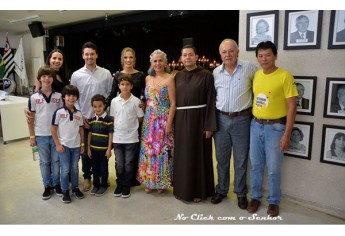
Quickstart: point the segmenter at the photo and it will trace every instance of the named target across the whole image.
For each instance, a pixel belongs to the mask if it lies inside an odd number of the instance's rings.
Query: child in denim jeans
[[[62,201],[65,203],[70,203],[71,199],[69,193],[69,173],[71,173],[72,194],[77,198],[80,199],[84,198],[84,194],[79,190],[78,176],[79,178],[79,169],[78,164],[80,155],[84,150],[84,140],[83,117],[80,111],[76,109],[74,105],[79,97],[79,90],[74,85],[66,85],[62,91],[62,97],[64,101],[64,106],[56,110],[53,116],[51,130],[60,161],[61,181],[63,196]]]
[[[116,162],[115,166],[116,172],[116,180],[117,186],[114,193],[114,197],[119,197],[126,198],[130,197],[130,189],[131,181],[134,171],[134,164],[133,162],[137,154],[137,150],[139,147],[139,143],[138,132],[139,122],[142,122],[144,114],[142,109],[138,106],[141,102],[140,99],[131,94],[131,90],[133,87],[133,82],[129,74],[120,74],[118,79],[120,95],[112,99],[110,109],[110,115],[114,117],[114,127],[113,144]]]
[[[40,162],[39,162],[42,179],[44,187],[44,192],[42,196],[43,201],[51,198],[51,191],[53,188],[58,196],[62,196],[62,191],[60,185],[60,165],[58,155],[56,151],[55,144],[51,132],[50,125],[53,114],[55,110],[62,106],[61,93],[55,92],[53,91],[52,86],[53,80],[56,79],[56,72],[48,66],[42,66],[38,72],[37,79],[43,86],[29,98],[28,105],[28,109],[32,115],[28,123],[30,135],[30,145],[33,147],[37,145],[39,149]]]

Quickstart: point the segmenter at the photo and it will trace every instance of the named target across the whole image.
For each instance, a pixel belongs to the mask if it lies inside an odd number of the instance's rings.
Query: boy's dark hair
[[[89,41],[89,42],[84,43],[82,47],[82,54],[84,53],[84,49],[87,48],[91,48],[95,50],[96,54],[98,54],[98,49],[96,45],[92,42]]]
[[[181,51],[184,49],[189,48],[193,49],[194,52],[197,56],[197,51],[195,47],[195,46],[188,44],[183,46]]]
[[[41,67],[40,67],[38,71],[37,78],[38,81],[40,81],[41,77],[45,75],[48,75],[53,77],[53,79],[56,79],[56,71],[49,66],[45,65]]]
[[[122,81],[126,81],[133,85],[134,84],[132,80],[132,78],[130,74],[120,73],[119,77],[118,78],[118,83],[119,85]]]
[[[263,41],[265,42],[260,42],[256,47],[256,57],[258,56],[258,52],[260,49],[263,50],[271,49],[274,55],[277,55],[277,48],[275,44],[270,41]]]
[[[76,95],[78,100],[79,98],[79,91],[77,87],[73,85],[66,85],[62,90],[62,98],[65,98],[66,95]]]
[[[104,96],[100,94],[98,94],[94,95],[91,99],[91,106],[92,106],[94,101],[101,101],[105,106],[106,104],[106,100]]]

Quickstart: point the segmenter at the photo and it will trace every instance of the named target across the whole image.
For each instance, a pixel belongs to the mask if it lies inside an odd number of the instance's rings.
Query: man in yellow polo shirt
[[[290,137],[296,114],[296,100],[298,93],[294,79],[290,72],[277,67],[275,64],[277,57],[277,47],[270,41],[258,43],[256,50],[256,56],[259,63],[262,68],[256,72],[253,83],[253,92],[254,96],[253,107],[253,118],[250,131],[250,151],[251,169],[250,173],[251,185],[251,200],[247,209],[248,213],[253,213],[257,211],[261,203],[262,193],[262,187],[265,165],[267,165],[268,173],[268,187],[269,193],[267,197],[267,201],[269,205],[267,213],[272,217],[279,216],[279,204],[281,200],[281,192],[280,188],[281,178],[281,167],[284,156],[284,152],[289,148]]]

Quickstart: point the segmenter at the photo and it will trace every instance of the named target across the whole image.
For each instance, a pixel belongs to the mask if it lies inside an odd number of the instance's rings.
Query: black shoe
[[[122,198],[126,198],[130,197],[131,193],[130,195],[130,186],[125,186],[124,188],[123,186],[122,194]]]
[[[247,197],[243,196],[245,197],[238,197],[238,207],[241,209],[247,209],[248,205],[248,202]]]
[[[48,200],[51,196],[51,187],[49,186],[47,188],[46,186],[43,194],[42,197],[43,200]]]
[[[227,197],[227,196],[222,194],[216,193],[214,193],[216,194],[212,196],[211,201],[213,204],[217,204],[221,202],[223,198]]]
[[[98,197],[103,196],[107,189],[108,188],[102,187],[100,187],[96,193],[95,196]]]
[[[62,192],[61,186],[59,184],[54,187],[55,191],[55,192],[57,195],[57,196],[61,197],[63,195]]]
[[[114,192],[114,197],[121,197],[122,195],[122,186],[118,185],[117,186]]]
[[[84,194],[78,189],[80,188],[76,188],[72,190],[72,193],[75,197],[79,199],[83,199],[84,198]]]
[[[65,203],[70,203],[71,201],[70,194],[69,196],[69,191],[64,191],[63,193],[62,202]]]
[[[90,193],[90,195],[95,195],[99,189],[99,187],[95,187],[95,185]]]

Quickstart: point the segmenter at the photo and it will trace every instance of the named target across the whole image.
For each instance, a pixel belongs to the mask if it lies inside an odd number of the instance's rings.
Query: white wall
[[[338,119],[323,118],[323,113],[325,98],[326,77],[336,77],[345,78],[345,49],[335,49],[331,50],[327,49],[330,18],[330,11],[324,11],[323,15],[321,45],[321,49],[295,50],[283,50],[284,36],[284,23],[285,11],[279,11],[278,40],[278,55],[277,66],[287,69],[294,75],[303,76],[317,76],[317,81],[314,116],[301,115],[297,114],[296,121],[314,122],[314,134],[312,138],[312,155],[311,160],[302,159],[286,156],[283,165],[282,190],[284,197],[300,202],[312,208],[345,218],[345,167],[322,163],[320,161],[320,157],[322,137],[322,128],[323,124],[345,126],[344,120]],[[240,11],[239,30],[239,36],[240,58],[249,61],[256,62],[255,51],[246,51],[246,20],[247,14],[255,11]],[[267,179],[263,185],[267,190]]]
[[[25,61],[26,68],[30,86],[34,86],[38,68],[34,67],[34,63],[33,62],[35,58],[37,62],[37,57],[41,62],[43,66],[44,60],[44,53],[43,55],[44,47],[44,37],[32,38],[31,34],[29,33],[25,33],[27,34],[20,35],[16,35],[8,34],[8,38],[10,45],[11,49],[17,49],[18,46],[20,41],[20,38],[23,37],[23,42]],[[0,47],[4,47],[5,46],[6,38],[6,32],[0,32]]]

